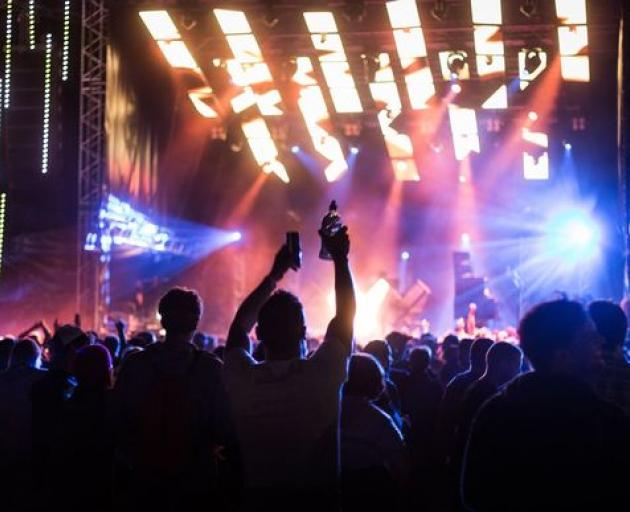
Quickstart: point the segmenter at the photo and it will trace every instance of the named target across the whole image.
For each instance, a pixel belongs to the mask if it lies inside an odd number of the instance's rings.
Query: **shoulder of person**
[[[219,370],[223,367],[223,363],[220,358],[213,354],[206,351],[203,351],[196,349],[193,350],[197,351],[193,354],[199,359],[199,363],[209,368]]]

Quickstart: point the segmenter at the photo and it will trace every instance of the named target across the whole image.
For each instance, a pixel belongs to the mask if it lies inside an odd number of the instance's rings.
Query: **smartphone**
[[[292,259],[292,263],[291,268],[294,270],[301,268],[302,258],[302,251],[301,249],[299,232],[292,231],[286,233],[286,244]]]

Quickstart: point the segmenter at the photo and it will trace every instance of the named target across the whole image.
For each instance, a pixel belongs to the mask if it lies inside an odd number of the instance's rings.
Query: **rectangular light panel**
[[[537,157],[527,151],[523,151],[523,166],[524,178],[527,180],[545,180],[549,179],[549,158],[548,151],[549,141],[547,133],[535,132],[526,127],[522,129],[522,139],[527,142],[544,149]]]
[[[397,180],[404,181],[418,181],[420,178],[414,157],[412,142],[409,136],[393,129],[391,125],[400,114],[402,107],[388,53],[380,53],[379,58],[379,68],[375,74],[375,81],[369,84],[371,93],[376,105],[382,105],[377,114],[380,128],[384,138],[387,151]]]
[[[475,110],[466,108],[460,108],[455,105],[451,104],[448,107],[449,116],[456,159],[460,161],[467,157],[472,152],[480,153],[480,143]]]
[[[385,3],[387,10],[395,41],[398,55],[404,75],[411,107],[415,109],[423,109],[428,108],[428,102],[435,94],[435,87],[427,56],[426,44],[417,7],[415,0],[397,0]]]
[[[586,0],[555,0],[556,12],[560,26],[558,32],[561,72],[562,78],[567,81],[586,82],[590,81],[590,64],[588,54],[588,36],[586,6]]]
[[[326,83],[329,88],[334,108],[339,113],[358,113],[363,111],[359,96],[342,43],[333,14],[329,12],[305,12],[304,18],[312,40],[314,48],[319,51],[319,58]]]

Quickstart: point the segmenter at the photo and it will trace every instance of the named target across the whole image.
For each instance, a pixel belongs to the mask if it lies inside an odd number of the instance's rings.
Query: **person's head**
[[[387,335],[385,339],[390,346],[392,350],[392,355],[395,362],[401,361],[403,359],[407,345],[411,337],[403,333],[397,331],[393,331]]]
[[[258,339],[263,343],[266,354],[266,359],[289,359],[302,356],[304,351],[303,342],[306,332],[306,324],[302,305],[297,297],[289,292],[279,289],[265,303],[259,311],[256,331]]]
[[[141,348],[145,348],[154,343],[156,343],[156,337],[154,333],[150,331],[139,331],[135,336],[137,346],[140,346]]]
[[[225,346],[223,345],[219,345],[213,350],[213,354],[219,358],[221,360],[225,359],[224,358]]]
[[[66,324],[57,329],[48,344],[49,356],[49,368],[70,372],[73,364],[73,361],[77,351],[83,347],[88,346],[90,342],[88,335],[77,326],[70,324]]]
[[[350,359],[348,371],[348,379],[343,388],[344,396],[353,396],[367,399],[371,401],[376,399],[380,396],[384,389],[384,372],[379,362],[372,356],[368,354],[353,354]]]
[[[485,371],[486,363],[486,355],[493,344],[493,341],[487,338],[477,338],[472,344],[470,352],[470,369],[481,374]]]
[[[119,339],[115,336],[107,336],[103,339],[102,343],[108,350],[113,361],[117,357],[119,349]]]
[[[614,303],[609,301],[599,300],[591,303],[588,307],[588,312],[596,327],[598,333],[602,336],[605,348],[611,349],[624,345],[628,323],[626,315],[621,307]]]
[[[388,375],[393,361],[393,357],[391,348],[388,343],[382,340],[375,340],[370,342],[364,347],[363,352],[372,355],[379,362],[383,369],[386,376]]]
[[[493,344],[486,353],[487,366],[486,373],[499,387],[519,375],[522,366],[523,356],[522,352],[519,348],[508,342],[499,342]]]
[[[110,354],[107,348],[99,344],[86,346],[77,351],[73,366],[75,376],[80,388],[95,390],[104,390],[111,387],[111,376],[112,364]]]
[[[201,300],[196,292],[185,288],[176,287],[168,291],[160,300],[158,307],[158,311],[161,318],[161,323],[167,334],[167,338],[182,337],[190,339],[197,328],[198,323],[201,317],[203,308]]]
[[[8,368],[11,355],[15,345],[15,341],[11,338],[4,338],[0,340],[0,373]]]
[[[599,350],[601,339],[597,333],[583,306],[578,302],[562,299],[537,304],[521,320],[519,328],[520,345],[535,371],[556,374],[569,374],[589,379],[600,363]]]
[[[432,358],[431,349],[427,346],[422,346],[413,349],[410,353],[409,358],[409,362],[411,371],[415,373],[421,373],[426,371],[429,367],[431,363]]]
[[[468,367],[471,363],[470,359],[471,357],[471,350],[473,343],[473,339],[469,338],[462,338],[459,343],[459,362],[461,367],[464,368]]]
[[[459,360],[459,340],[456,335],[450,334],[443,339],[441,347],[442,355],[444,362],[452,364],[458,364]]]
[[[11,368],[22,367],[35,368],[39,366],[41,352],[38,344],[31,339],[27,338],[17,342],[13,349],[10,360],[9,367]]]

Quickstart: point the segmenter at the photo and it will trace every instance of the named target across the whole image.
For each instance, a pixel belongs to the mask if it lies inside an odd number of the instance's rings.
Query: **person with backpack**
[[[143,351],[133,355],[123,364],[114,389],[114,418],[119,455],[128,469],[129,498],[132,506],[155,511],[165,510],[197,510],[220,501],[217,488],[219,459],[227,439],[227,407],[222,377],[222,364],[213,354],[200,350],[191,343],[203,310],[201,300],[194,291],[174,287],[161,298],[158,308],[166,335],[164,342],[150,345]]]

